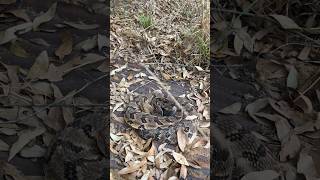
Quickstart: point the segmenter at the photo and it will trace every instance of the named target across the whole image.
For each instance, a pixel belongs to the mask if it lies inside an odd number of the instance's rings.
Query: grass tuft
[[[139,17],[139,21],[140,25],[142,25],[145,29],[151,26],[152,24],[152,18],[151,17],[147,15],[148,16],[144,15],[140,15]]]

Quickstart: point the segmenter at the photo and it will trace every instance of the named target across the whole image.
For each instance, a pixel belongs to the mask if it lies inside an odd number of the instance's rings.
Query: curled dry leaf
[[[41,15],[37,17],[33,20],[33,30],[38,30],[38,28],[41,24],[49,21],[52,20],[55,15],[56,10],[57,6],[57,2],[55,3],[50,7],[46,13],[44,13]]]
[[[279,177],[279,173],[275,171],[271,170],[265,170],[263,171],[259,171],[251,172],[247,174],[243,177],[242,176],[241,180],[274,180],[278,178]]]
[[[11,147],[9,152],[9,156],[8,161],[10,161],[17,153],[21,151],[22,148],[26,145],[32,140],[36,137],[42,134],[46,131],[46,129],[41,127],[38,127],[34,129],[33,130],[29,129],[24,130],[19,133],[19,135],[18,139]]]
[[[147,159],[145,157],[142,161],[135,163],[132,165],[128,167],[126,167],[122,169],[117,173],[120,175],[122,175],[132,173],[138,170],[142,167],[147,163]]]
[[[61,34],[61,40],[62,42],[60,46],[56,49],[55,54],[55,55],[59,57],[60,60],[63,60],[64,57],[72,52],[72,48],[73,44],[72,34],[70,32],[66,31],[62,33]]]
[[[241,109],[242,105],[242,103],[238,102],[235,103],[220,110],[219,112],[225,114],[238,114]]]
[[[49,65],[49,60],[48,56],[47,51],[42,51],[38,56],[35,61],[34,63],[30,69],[28,73],[27,78],[32,79],[38,78],[42,78],[48,71]]]

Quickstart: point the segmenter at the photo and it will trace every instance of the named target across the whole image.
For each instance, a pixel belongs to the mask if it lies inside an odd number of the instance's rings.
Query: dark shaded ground
[[[102,15],[90,13],[85,9],[79,6],[59,2],[57,8],[56,14],[53,20],[42,25],[41,28],[48,29],[56,29],[56,32],[52,33],[37,31],[38,32],[31,31],[18,37],[25,40],[37,38],[41,38],[50,44],[50,47],[41,46],[25,41],[24,48],[32,57],[23,58],[13,55],[8,49],[8,44],[2,45],[0,47],[0,61],[6,64],[18,66],[27,69],[31,67],[36,57],[42,50],[47,50],[49,57],[55,57],[54,52],[59,46],[61,42],[58,34],[66,29],[70,31],[73,37],[73,43],[74,45],[90,37],[99,33],[108,37],[106,29],[108,25],[108,17]],[[92,82],[99,77],[104,75],[105,73],[96,70],[97,66],[101,64],[101,62],[85,66],[75,70],[65,76],[63,80],[58,82],[54,82],[60,89],[64,96],[73,90],[77,90],[84,86],[87,83]],[[108,90],[107,77],[93,83],[78,94],[76,96],[88,98],[91,102],[99,104],[106,103],[108,98],[107,91]],[[10,162],[26,175],[39,176],[43,176],[43,158],[35,159],[21,158],[18,153]],[[31,15],[36,12],[45,11],[56,1],[49,0],[23,0],[19,7],[25,9],[30,16],[30,19],[35,18]],[[100,24],[99,28],[91,30],[81,30],[69,27],[59,29],[53,25],[57,24],[64,21],[82,21],[91,24]],[[74,57],[85,53],[73,50],[71,54],[67,55],[62,62],[54,62],[56,66],[63,64]],[[17,137],[15,136],[7,136],[1,135],[0,138],[9,144],[9,145],[16,141]],[[13,9],[17,9],[17,5],[15,4],[8,6],[1,6],[1,11]],[[4,30],[18,23],[9,23],[0,25],[1,30]],[[6,161],[8,158],[8,152],[0,152],[0,159]],[[89,53],[96,53],[101,55],[97,47]]]

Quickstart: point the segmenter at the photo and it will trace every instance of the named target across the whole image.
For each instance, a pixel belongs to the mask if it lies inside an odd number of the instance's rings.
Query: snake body
[[[270,151],[258,140],[251,133],[251,132],[244,128],[232,118],[228,117],[224,118],[218,117],[213,120],[213,136],[212,151],[213,149],[212,158],[214,179],[225,180],[238,179],[249,172],[267,170],[274,170],[278,164]]]
[[[176,133],[178,128],[182,128],[189,137],[191,137],[193,133],[196,133],[196,129],[195,122],[191,120],[186,120],[184,115],[182,111],[178,109],[174,102],[166,94],[159,91],[156,91],[146,96],[144,95],[139,95],[134,97],[133,99],[128,105],[126,109],[125,114],[126,123],[133,128],[137,130],[139,134],[142,138],[147,139],[151,138],[158,142],[165,142],[171,144],[177,144],[177,139]],[[194,112],[194,108],[192,104],[183,98],[175,98],[188,112]]]
[[[77,120],[64,129],[61,133],[58,134],[49,147],[49,149],[46,157],[47,163],[45,169],[45,179],[48,180],[105,180],[109,179],[109,174],[106,174],[107,170],[109,167],[109,161],[106,157],[106,150],[100,145],[106,143],[96,143],[99,141],[104,141],[103,136],[101,139],[101,133],[104,133],[108,131],[104,128],[105,123],[104,119],[106,116],[102,114],[90,114]]]

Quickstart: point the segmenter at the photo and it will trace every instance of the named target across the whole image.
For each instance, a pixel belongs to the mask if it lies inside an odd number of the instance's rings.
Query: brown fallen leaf
[[[97,24],[86,24],[82,22],[77,23],[69,21],[64,21],[63,23],[68,25],[74,28],[84,30],[89,30],[98,28],[100,26]]]
[[[182,128],[179,128],[177,132],[177,135],[178,145],[181,151],[184,152],[186,146],[188,142],[188,138],[186,134],[183,130]]]
[[[64,31],[61,35],[60,34],[62,42],[60,45],[56,50],[55,53],[55,55],[59,57],[60,60],[63,60],[64,57],[72,52],[73,41],[72,34],[68,31]]]
[[[172,155],[176,161],[177,162],[182,165],[190,166],[189,165],[189,164],[187,160],[184,156],[184,155],[181,154],[176,152],[172,152]]]
[[[42,127],[36,127],[38,128],[30,129],[26,129],[20,132],[19,135],[18,140],[14,143],[12,145],[10,149],[9,154],[8,161],[10,161],[17,153],[21,151],[22,148],[26,145],[32,140],[38,136],[42,134],[46,131],[46,129]]]
[[[118,172],[119,176],[120,175],[128,174],[134,172],[138,170],[142,167],[147,163],[147,159],[145,157],[143,160],[130,166],[124,168],[119,171]]]
[[[47,51],[42,51],[38,56],[35,61],[31,68],[30,69],[28,73],[27,78],[30,79],[40,78],[40,79],[48,72],[49,64],[49,60],[48,56]]]
[[[41,24],[49,21],[53,19],[54,18],[57,6],[57,2],[55,3],[53,3],[49,9],[48,10],[48,11],[37,17],[33,20],[33,29],[34,31],[38,30],[38,28]]]

